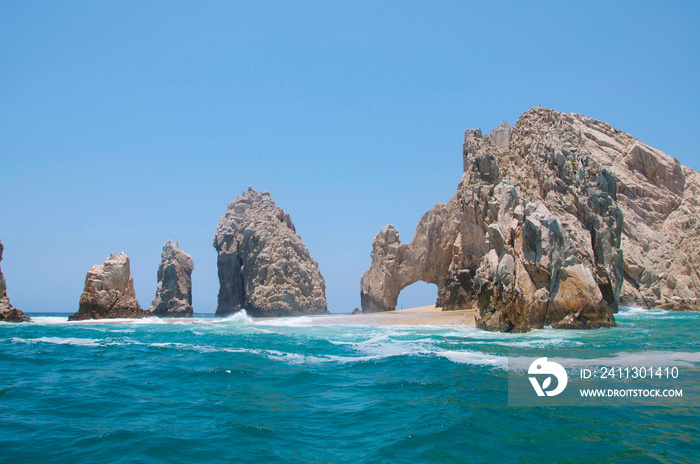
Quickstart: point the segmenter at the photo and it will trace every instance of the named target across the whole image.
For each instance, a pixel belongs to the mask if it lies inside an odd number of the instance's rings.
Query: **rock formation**
[[[132,277],[130,271],[130,261],[124,252],[117,256],[113,253],[107,258],[102,265],[95,265],[88,271],[83,292],[80,298],[79,309],[74,315],[70,316],[68,320],[104,319],[109,318],[140,318],[150,316],[150,312],[141,309],[135,295]]]
[[[155,297],[151,305],[150,310],[153,315],[161,317],[193,317],[192,298],[192,289],[191,276],[194,266],[191,256],[180,249],[178,244],[168,241],[164,246],[162,252],[162,259],[157,272],[158,283]]]
[[[570,191],[549,187],[553,179],[547,168],[546,155],[552,156],[561,180],[567,177],[561,174],[569,170],[577,179],[594,165],[605,171],[599,182],[602,188],[615,184],[616,195],[612,196],[624,217],[620,245],[623,252],[623,281],[619,300],[621,305],[651,308],[663,305],[670,308],[678,304],[697,308],[700,291],[700,174],[682,165],[675,159],[602,122],[581,115],[560,113],[539,108],[527,112],[520,118],[514,139],[511,143],[516,157],[536,145],[541,155],[538,165],[530,157],[530,174],[534,174],[540,188],[534,191],[550,208],[555,208],[561,196],[562,209],[570,204]]]
[[[218,271],[220,286],[216,316],[224,316],[243,309],[253,316],[284,316],[308,314],[328,314],[325,292],[325,283],[317,264],[297,234],[289,215],[276,205],[267,190],[259,193],[250,188],[233,202],[228,204],[226,213],[220,220],[213,242],[218,254]]]
[[[28,322],[32,320],[29,317],[24,315],[22,311],[13,307],[10,303],[6,290],[6,284],[4,276],[0,269],[0,321],[11,322]],[[0,263],[2,260],[4,246],[0,240]]]
[[[593,328],[613,325],[618,303],[647,307],[694,308],[700,295],[700,176],[670,157],[603,123],[581,115],[560,113],[544,108],[533,108],[522,115],[511,132],[506,122],[484,137],[479,130],[467,130],[463,147],[464,173],[454,197],[446,204],[437,204],[420,219],[412,244],[401,244],[397,229],[386,225],[373,240],[372,263],[361,279],[362,311],[394,310],[400,289],[420,279],[438,285],[437,305],[447,310],[479,306],[478,326],[489,330],[522,331],[546,325],[565,328]]]

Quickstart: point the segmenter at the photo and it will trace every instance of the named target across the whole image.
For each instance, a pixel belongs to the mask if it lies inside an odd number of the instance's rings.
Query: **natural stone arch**
[[[485,238],[481,231],[469,226],[468,222],[448,220],[454,211],[450,205],[437,203],[433,210],[427,212],[419,221],[413,241],[409,244],[401,244],[398,230],[392,225],[385,226],[373,240],[372,263],[361,279],[361,303],[363,312],[391,311],[395,309],[400,291],[414,283],[420,281],[436,285],[438,294],[436,305],[445,309],[459,309],[471,306],[474,298],[473,281],[481,254],[477,249],[485,248]],[[464,224],[470,229],[469,234],[476,239],[466,243],[462,238],[465,231]]]

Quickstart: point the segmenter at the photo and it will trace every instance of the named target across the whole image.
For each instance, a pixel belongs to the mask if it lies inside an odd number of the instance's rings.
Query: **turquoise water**
[[[156,319],[110,324],[65,323],[66,316],[35,315],[36,324],[0,324],[0,462],[15,463],[265,463],[276,462],[309,463],[361,462],[374,463],[608,463],[696,463],[700,454],[700,408],[508,407],[505,362],[507,354],[564,356],[588,346],[629,352],[668,349],[700,352],[700,314],[657,311],[623,310],[616,318],[620,327],[593,331],[538,330],[527,334],[493,334],[470,327],[329,325],[321,318],[289,318],[256,322],[240,314],[227,319],[200,318],[169,323]]]

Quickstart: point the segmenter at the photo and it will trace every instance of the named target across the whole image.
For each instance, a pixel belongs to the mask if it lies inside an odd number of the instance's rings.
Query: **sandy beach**
[[[311,325],[475,325],[476,309],[465,310],[445,311],[433,305],[398,310],[373,313],[364,313],[351,315],[345,314],[334,314],[323,316],[299,316],[312,320]],[[61,324],[86,324],[127,323],[134,322],[134,319],[91,319],[81,321],[61,322]],[[202,318],[195,317],[193,318],[161,318],[160,321],[164,323],[180,323],[198,320]],[[287,318],[257,318],[251,318],[253,322],[268,322]]]
[[[476,310],[472,309],[466,310],[444,311],[440,308],[433,305],[391,311],[380,312],[374,313],[365,313],[350,315],[334,315],[322,317],[324,322],[339,324],[395,325],[475,325]]]

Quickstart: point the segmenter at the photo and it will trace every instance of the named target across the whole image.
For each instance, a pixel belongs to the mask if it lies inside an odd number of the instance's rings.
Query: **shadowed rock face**
[[[214,239],[214,246],[218,254],[218,270],[220,286],[216,316],[224,316],[244,309],[252,316],[282,316],[312,314],[328,314],[325,292],[325,283],[316,263],[296,232],[290,216],[277,206],[267,191],[259,193],[250,188],[233,202],[228,204],[226,214],[221,218]]]
[[[73,315],[68,320],[104,319],[109,318],[140,318],[150,316],[150,312],[141,309],[136,298],[130,268],[129,258],[123,252],[117,256],[113,253],[106,259],[102,265],[95,265],[88,271],[83,293],[80,298],[79,310]]]
[[[6,290],[6,283],[4,277],[0,269],[0,321],[9,322],[28,322],[32,320],[29,317],[24,315],[22,311],[13,307],[10,303]],[[4,249],[2,242],[0,242],[0,261],[1,263]]]
[[[505,123],[484,137],[479,130],[467,130],[463,147],[464,173],[454,197],[446,204],[438,204],[424,215],[417,227],[413,242],[401,245],[397,229],[386,225],[373,240],[372,263],[361,279],[362,311],[394,310],[400,289],[420,279],[438,285],[437,305],[449,310],[479,306],[478,326],[489,330],[522,331],[551,324],[563,328],[594,328],[614,325],[613,315],[619,303],[653,307],[663,304],[677,309],[694,307],[700,294],[700,219],[697,214],[700,197],[698,174],[659,152],[606,124],[581,115],[565,114],[542,108],[533,108],[522,115],[512,130]]]
[[[153,315],[161,317],[193,317],[192,298],[192,287],[191,276],[194,266],[191,256],[180,249],[177,243],[169,241],[163,246],[162,259],[157,272],[158,284],[155,297],[151,305],[150,310]]]

